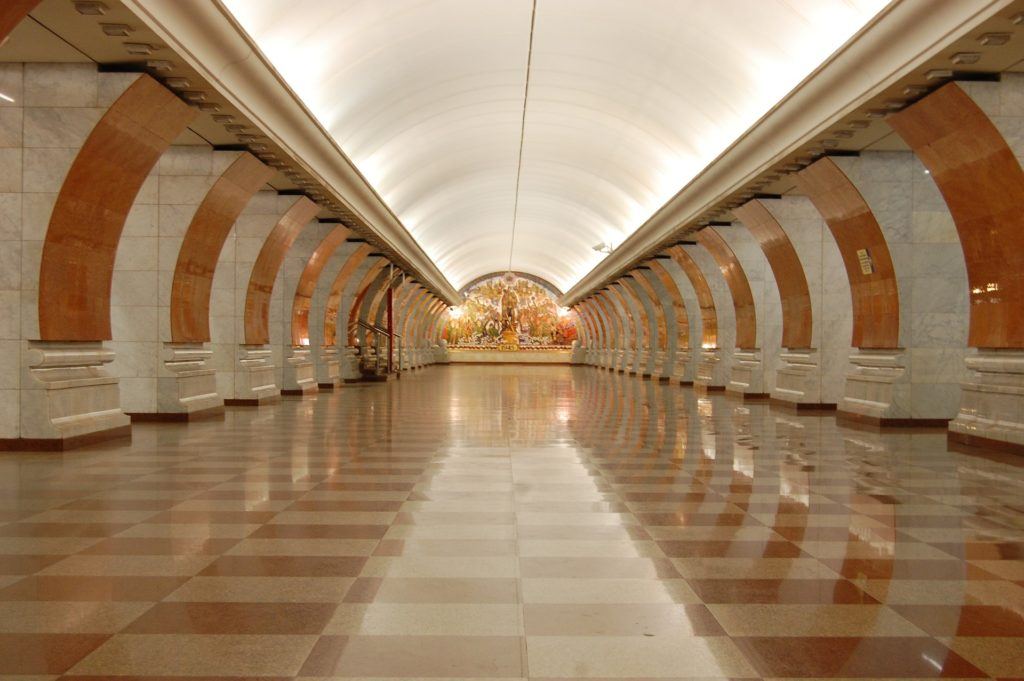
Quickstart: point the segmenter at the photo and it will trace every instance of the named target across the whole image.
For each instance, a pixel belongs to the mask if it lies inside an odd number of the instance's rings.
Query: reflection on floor
[[[58,454],[3,455],[0,465],[0,674],[91,676],[606,678],[976,678],[1024,676],[1024,470],[1009,463],[947,452],[943,434],[881,434],[843,429],[830,417],[801,416],[589,368],[472,366],[428,369],[389,384],[353,387],[309,401],[229,412],[226,422],[137,426],[133,444]]]

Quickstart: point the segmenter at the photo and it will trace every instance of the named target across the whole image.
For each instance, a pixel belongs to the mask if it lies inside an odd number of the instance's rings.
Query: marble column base
[[[637,362],[635,365],[635,374],[648,377],[652,374],[649,366],[651,357],[649,349],[643,349],[637,353]]]
[[[281,393],[275,378],[275,369],[271,361],[271,350],[265,346],[260,345],[246,346],[239,346],[239,351],[235,373],[235,396],[225,400],[225,404],[232,406],[257,406],[279,401]]]
[[[726,391],[740,395],[747,399],[761,399],[769,397],[765,387],[764,365],[762,359],[760,349],[742,350],[738,349],[734,351],[734,362]]]
[[[317,383],[320,390],[333,390],[341,384],[339,353],[337,347],[333,346],[320,347],[319,354],[319,360],[316,364]]]
[[[599,351],[599,360],[598,367],[606,369],[612,369],[614,360],[614,350],[609,348],[604,348]]]
[[[817,349],[807,349],[793,350],[785,349],[779,354],[782,364],[777,371],[776,386],[771,395],[771,401],[797,409],[819,409],[830,410],[835,409],[836,405],[822,403],[820,354]]]
[[[575,365],[580,365],[585,363],[586,349],[580,344],[579,340],[573,340],[570,356],[570,364]]]
[[[652,372],[654,377],[661,378],[668,378],[671,374],[671,372],[667,371],[666,361],[667,353],[665,350],[659,350],[654,353],[654,362]]]
[[[693,385],[696,377],[696,365],[694,359],[694,354],[690,349],[677,350],[674,364],[672,377],[681,385]]]
[[[906,352],[902,349],[879,350],[875,349],[855,349],[849,358],[855,369],[846,376],[843,396],[838,407],[838,418],[878,425],[912,425],[911,412],[911,390],[910,375],[906,368]]]
[[[348,346],[343,349],[339,364],[340,370],[340,378],[343,383],[357,382],[362,376],[359,366],[359,358],[356,348],[352,346]]]
[[[317,394],[319,390],[316,374],[316,368],[312,360],[311,352],[308,346],[292,347],[290,358],[286,358],[283,370],[283,382],[281,394],[286,395],[311,396]]]
[[[435,363],[445,365],[450,363],[451,359],[447,341],[442,340],[438,345],[434,346],[434,351]]]
[[[1024,350],[978,350],[964,359],[970,374],[968,380],[961,384],[961,403],[959,411],[948,427],[950,440],[964,444],[994,447],[1024,453]]]
[[[0,440],[0,449],[19,450],[64,450],[94,442],[131,436],[130,418],[121,410],[118,379],[108,374],[103,366],[114,360],[114,353],[99,342],[64,342],[28,341],[24,348],[20,396],[19,437]]]
[[[703,387],[708,390],[724,390],[727,382],[726,369],[721,356],[721,350],[716,348],[702,349],[695,379],[694,385]]]
[[[223,415],[224,410],[224,400],[217,390],[215,370],[205,368],[206,361],[213,355],[202,343],[163,343],[164,356],[159,368],[157,383],[157,414],[131,414],[133,420],[179,420],[186,421]]]
[[[618,372],[623,373],[629,370],[629,366],[631,366],[632,350],[621,349],[621,350],[616,351],[615,359],[613,368]]]

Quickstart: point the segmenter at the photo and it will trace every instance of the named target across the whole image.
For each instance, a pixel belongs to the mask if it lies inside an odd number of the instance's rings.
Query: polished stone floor
[[[65,454],[4,454],[0,460],[0,675],[42,679],[131,677],[392,678],[1024,678],[1024,460],[950,453],[941,432],[881,434],[838,427],[832,417],[804,416],[587,367],[431,367],[388,385],[363,386],[270,407],[230,410],[224,422],[137,426],[131,446],[97,447]]]

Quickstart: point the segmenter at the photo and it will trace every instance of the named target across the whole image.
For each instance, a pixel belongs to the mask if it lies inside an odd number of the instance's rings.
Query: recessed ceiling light
[[[240,124],[230,124],[225,126],[225,129],[231,132],[241,132],[247,129],[247,126]]]
[[[135,30],[132,27],[126,24],[114,23],[102,23],[101,26],[103,33],[109,36],[118,37],[122,37],[127,36]]]
[[[847,130],[840,130],[838,131],[834,131],[832,134],[836,137],[847,139],[851,138],[854,134],[853,131]]]
[[[0,93],[0,100],[2,100],[10,103],[14,103],[15,101],[13,98],[3,93]]]
[[[874,109],[866,112],[866,116],[870,119],[880,119],[885,118],[889,111],[878,109]]]
[[[938,80],[952,78],[954,74],[951,69],[931,69],[925,73],[925,78],[928,80]]]
[[[207,102],[203,102],[196,105],[200,111],[209,112],[219,112],[221,109],[221,105],[217,103]]]
[[[895,111],[902,109],[906,103],[902,100],[895,99],[885,100],[884,104],[887,109]]]
[[[164,82],[167,86],[176,89],[184,89],[190,87],[191,83],[188,79],[181,77],[171,77],[165,79]]]
[[[969,65],[977,63],[980,59],[981,55],[977,52],[959,52],[951,56],[950,59],[954,64],[963,65]]]
[[[215,122],[222,123],[230,123],[234,121],[234,116],[229,114],[217,114],[212,117]]]
[[[1015,25],[1019,25],[1024,23],[1024,12],[1018,13],[1010,17],[1010,21]]]
[[[174,63],[168,60],[149,60],[145,63],[148,68],[158,71],[171,71],[174,67]]]
[[[928,88],[923,86],[911,85],[903,88],[903,95],[910,97],[918,97],[928,92]]]
[[[856,121],[852,121],[848,124],[850,128],[859,129],[867,129],[871,124],[867,121],[858,120]]]
[[[74,3],[74,7],[79,14],[92,16],[103,15],[105,14],[108,8],[104,3],[90,0],[76,0]]]
[[[984,46],[1000,46],[1006,44],[1011,38],[1011,33],[995,32],[982,34],[977,40]]]
[[[207,96],[205,92],[196,90],[187,90],[181,93],[182,97],[187,101],[192,102],[201,102],[205,101]]]
[[[147,55],[152,53],[156,49],[153,45],[146,43],[126,43],[128,42],[122,44],[129,54],[142,55]]]
[[[248,143],[256,141],[257,137],[251,134],[241,134],[236,136],[238,140],[244,143]]]

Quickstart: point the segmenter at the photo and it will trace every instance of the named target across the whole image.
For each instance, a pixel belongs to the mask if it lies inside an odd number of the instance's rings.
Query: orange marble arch
[[[411,279],[406,279],[400,290],[397,291],[394,299],[394,322],[395,332],[401,336],[404,325],[404,321],[408,311],[408,306],[414,295],[419,289],[419,285]]]
[[[333,346],[337,339],[337,324],[338,312],[342,295],[351,277],[358,268],[373,250],[372,246],[365,243],[359,247],[348,257],[332,283],[325,306],[324,315],[324,347]]]
[[[198,207],[186,232],[178,256],[173,277],[169,310],[172,342],[210,342],[210,307],[213,277],[223,246],[236,220],[252,197],[273,175],[274,171],[250,154],[244,152],[228,167],[211,187]]]
[[[955,83],[949,83],[906,109],[886,119],[926,166],[942,194],[955,222],[964,255],[970,292],[969,346],[983,348],[1024,348],[1024,173],[1013,151],[983,110]]]
[[[322,240],[308,260],[300,277],[293,300],[291,315],[291,341],[294,346],[309,345],[309,317],[312,300],[319,278],[328,261],[340,245],[345,242],[351,232],[348,228],[339,226],[332,229]]]
[[[428,339],[432,345],[439,343],[441,336],[441,330],[447,317],[448,304],[444,301],[438,300],[438,308],[434,320],[429,331]]]
[[[655,316],[655,326],[657,334],[656,345],[657,349],[664,351],[667,347],[667,329],[666,320],[663,307],[664,301],[660,300],[649,280],[641,272],[634,272],[629,276],[642,290],[643,294],[648,298]]]
[[[839,166],[832,159],[825,157],[796,174],[798,188],[808,196],[828,225],[841,253],[851,289],[853,310],[852,346],[862,348],[895,348],[899,346],[899,330],[900,308],[896,276],[887,243],[875,216],[859,191]],[[861,266],[859,252],[863,252],[872,263],[867,272]]]
[[[198,113],[149,76],[141,75],[110,107],[93,129],[69,169],[54,206],[44,242],[39,277],[38,316],[41,341],[95,341],[111,339],[110,302],[112,280],[117,248],[127,216],[144,181],[162,154]]]
[[[356,295],[348,313],[346,336],[348,346],[354,346],[356,342],[358,326],[358,314],[364,300],[377,278],[381,276],[385,267],[390,264],[386,258],[380,257],[366,272],[356,289]]]
[[[604,349],[609,347],[609,336],[606,330],[604,320],[598,309],[597,301],[592,297],[582,302],[591,320],[591,324],[594,330],[594,337],[595,349]]]
[[[407,343],[407,347],[412,347],[411,340],[411,332],[413,328],[414,319],[420,306],[430,295],[428,290],[417,284],[417,288],[406,305],[401,327],[401,334],[403,338],[403,343]]]
[[[665,250],[686,274],[694,289],[701,314],[702,326],[702,348],[717,348],[717,313],[711,290],[703,273],[697,264],[682,246],[675,246]]]
[[[670,274],[658,260],[654,259],[646,264],[660,281],[670,297],[676,324],[677,344],[677,350],[685,350],[690,348],[689,325],[684,301],[676,283]]]
[[[405,327],[407,343],[409,348],[414,348],[418,347],[418,329],[423,316],[428,308],[433,304],[434,296],[429,290],[424,289],[421,295],[417,296],[412,307]]]
[[[596,336],[593,325],[593,320],[591,317],[589,309],[585,305],[585,300],[571,307],[576,313],[582,324],[582,329],[583,341],[586,347],[593,349],[597,347],[595,336]]]
[[[760,200],[755,199],[733,210],[734,214],[758,241],[774,275],[780,296],[782,311],[782,348],[799,349],[811,347],[813,327],[811,300],[804,270],[797,254],[789,238],[776,219]]]
[[[364,311],[360,311],[360,318],[368,322],[382,327],[386,326],[386,321],[382,324],[380,319],[381,315],[386,314],[386,295],[388,290],[395,286],[395,282],[401,279],[404,274],[400,269],[394,268],[390,277],[386,277],[375,290],[371,298],[368,302],[364,301]],[[370,344],[376,346],[376,335],[374,334],[370,339]]]
[[[0,46],[4,43],[11,32],[39,3],[42,0],[4,0],[0,5]]]
[[[753,349],[757,348],[756,313],[753,296],[747,276],[734,252],[725,240],[713,229],[709,227],[697,232],[696,241],[710,253],[721,271],[730,291],[735,313],[736,327],[736,347],[740,349]]]
[[[279,220],[265,240],[253,266],[248,285],[244,311],[244,336],[246,345],[261,345],[269,342],[269,307],[275,281],[288,251],[301,231],[316,215],[320,207],[304,195],[292,205]]]
[[[627,315],[633,328],[633,348],[638,350],[643,349],[650,349],[650,333],[646,310],[635,289],[628,282],[624,276],[615,283]]]
[[[626,349],[637,350],[637,344],[636,323],[632,313],[630,307],[626,302],[623,295],[617,288],[622,285],[615,282],[607,287],[606,294],[612,312],[616,314],[620,321],[623,335],[623,343],[622,348]]]
[[[624,327],[624,322],[612,302],[606,291],[597,291],[594,297],[595,302],[604,319],[609,331],[608,335],[609,343],[606,347],[609,349],[617,350],[626,346]]]

